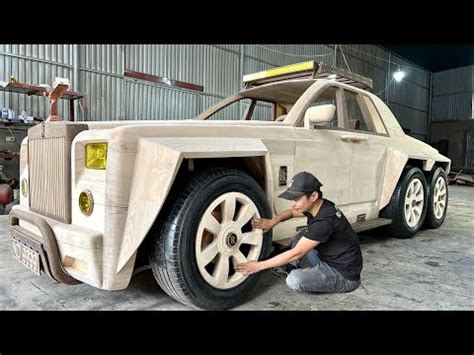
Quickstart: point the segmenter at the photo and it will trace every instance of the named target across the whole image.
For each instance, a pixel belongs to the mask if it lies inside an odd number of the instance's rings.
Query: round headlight
[[[79,197],[79,206],[82,213],[87,216],[91,215],[93,208],[94,204],[93,197],[91,192],[87,190],[86,190],[82,192],[81,193]]]
[[[26,178],[23,178],[21,181],[21,185],[20,187],[21,193],[25,199],[28,195],[28,182]]]

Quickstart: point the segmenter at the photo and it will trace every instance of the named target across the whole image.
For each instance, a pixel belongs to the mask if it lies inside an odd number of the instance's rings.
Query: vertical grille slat
[[[28,160],[29,172],[30,206],[33,210],[46,216],[56,219],[65,223],[71,223],[71,147],[72,141],[77,134],[84,130],[88,129],[87,125],[81,124],[73,124],[69,122],[51,122],[39,124],[28,131]]]
[[[65,137],[53,138],[34,139],[29,142],[30,195],[30,203],[32,208],[49,216],[65,222],[70,223],[71,215],[71,209],[70,202],[71,198],[70,175],[70,142],[66,141]]]

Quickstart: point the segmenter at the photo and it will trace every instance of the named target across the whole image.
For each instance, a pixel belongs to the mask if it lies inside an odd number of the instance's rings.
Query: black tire
[[[254,203],[262,217],[271,218],[272,214],[264,193],[260,186],[247,174],[238,170],[223,168],[214,168],[198,174],[189,181],[169,206],[168,215],[151,242],[149,258],[153,273],[158,283],[166,293],[178,301],[194,308],[218,310],[231,308],[241,303],[249,294],[262,276],[262,272],[251,275],[238,285],[228,289],[219,289],[214,287],[205,280],[198,269],[195,250],[197,230],[201,219],[206,210],[214,200],[228,192],[239,192],[247,196]],[[264,234],[259,260],[266,258],[270,252],[272,240],[272,233],[270,231]]]
[[[392,223],[384,228],[387,233],[391,236],[401,238],[410,238],[420,229],[424,222],[427,210],[427,200],[428,192],[426,178],[420,169],[415,167],[406,168],[399,180],[389,203],[381,212],[381,217],[392,219]],[[421,181],[424,194],[424,197],[421,217],[414,227],[409,226],[405,216],[405,197],[410,183],[416,178]]]
[[[435,229],[441,226],[446,216],[448,205],[448,196],[449,198],[447,176],[444,170],[440,167],[438,167],[428,176],[427,181],[429,191],[428,198],[428,202],[427,213],[425,221],[425,226],[431,229]],[[444,181],[446,192],[446,198],[443,215],[439,218],[436,217],[435,208],[435,199],[437,190],[436,185],[439,179],[443,179]]]

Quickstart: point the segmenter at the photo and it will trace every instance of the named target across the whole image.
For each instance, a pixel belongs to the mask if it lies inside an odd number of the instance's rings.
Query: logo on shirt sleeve
[[[302,231],[306,231],[308,230],[308,226],[298,226],[300,227],[296,227],[296,231],[298,232]]]

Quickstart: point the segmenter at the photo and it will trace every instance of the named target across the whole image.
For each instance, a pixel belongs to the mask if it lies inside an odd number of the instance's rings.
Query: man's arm
[[[245,275],[249,275],[266,269],[284,265],[289,263],[301,259],[305,255],[312,249],[321,243],[320,242],[309,239],[303,236],[296,245],[295,247],[289,250],[270,259],[263,261],[258,262],[256,261],[252,261],[250,262],[237,264],[235,267],[236,271],[241,273]]]
[[[278,214],[271,219],[264,219],[264,218],[252,220],[252,224],[253,228],[263,229],[265,231],[269,230],[278,224],[278,223],[286,221],[292,218],[301,217],[305,215],[291,209],[287,209]]]

